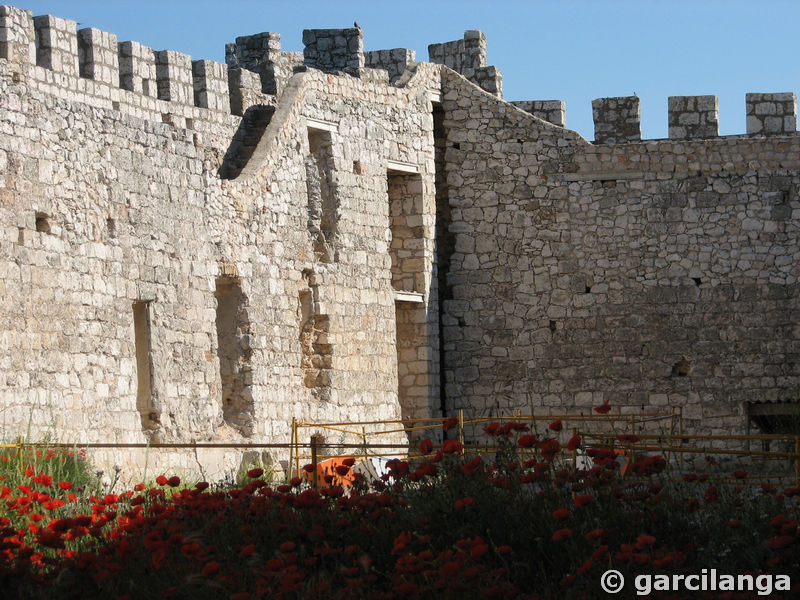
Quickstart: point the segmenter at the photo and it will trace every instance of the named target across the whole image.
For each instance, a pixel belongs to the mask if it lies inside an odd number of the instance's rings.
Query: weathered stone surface
[[[794,400],[800,383],[800,242],[800,144],[792,94],[748,95],[748,117],[770,136],[715,137],[715,102],[704,96],[669,100],[675,139],[640,142],[638,98],[596,100],[597,146],[563,127],[564,104],[554,101],[516,103],[555,127],[501,100],[499,71],[486,65],[484,34],[470,30],[462,40],[430,46],[432,63],[416,63],[407,49],[362,52],[360,29],[306,31],[306,56],[281,52],[278,34],[247,35],[228,47],[227,66],[124,41],[114,50],[114,35],[4,6],[0,8],[0,322],[0,392],[4,441],[28,434],[71,442],[288,442],[292,418],[321,422],[439,416],[462,408],[475,415],[534,410],[587,411],[609,397],[616,405],[683,408],[686,430],[715,433],[746,430],[745,402]],[[215,477],[240,468],[240,451],[108,451],[92,457],[98,464],[181,469]],[[312,429],[335,442],[359,439]]]
[[[746,95],[747,134],[776,135],[797,132],[797,101],[795,93],[781,93],[773,94],[751,93]]]
[[[699,139],[719,136],[718,98],[714,96],[670,96],[668,100],[668,115],[669,135],[670,139]]]

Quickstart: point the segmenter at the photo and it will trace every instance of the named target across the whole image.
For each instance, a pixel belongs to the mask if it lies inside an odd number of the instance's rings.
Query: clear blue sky
[[[461,38],[465,29],[481,29],[487,34],[489,62],[503,71],[506,100],[561,99],[567,102],[567,126],[593,140],[592,98],[636,94],[641,98],[643,138],[667,137],[667,98],[671,95],[715,94],[719,97],[721,134],[736,134],[745,132],[744,95],[748,92],[800,92],[800,3],[792,0],[606,0],[493,0],[404,0],[400,2],[373,0],[334,1],[306,0],[185,0],[181,1],[125,0],[4,0],[16,6],[81,22],[80,27],[95,27],[117,34],[120,41],[135,40],[154,48],[178,50],[199,58],[224,61],[224,44],[239,36],[265,31],[281,32],[283,50],[302,50],[301,35],[304,28],[348,27],[357,20],[364,31],[365,50],[402,47],[416,49],[418,60],[427,60],[427,44]]]

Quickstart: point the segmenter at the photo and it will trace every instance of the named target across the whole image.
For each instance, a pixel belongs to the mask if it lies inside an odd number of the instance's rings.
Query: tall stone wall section
[[[683,410],[685,428],[698,433],[723,434],[747,429],[747,402],[796,402],[800,373],[800,289],[797,266],[800,260],[800,138],[792,132],[781,137],[745,137],[591,145],[575,133],[545,125],[489,96],[451,72],[445,72],[443,105],[448,133],[447,172],[455,246],[449,277],[454,298],[443,305],[445,364],[449,407],[489,415],[515,410],[558,410],[586,412],[608,399],[617,406]],[[596,107],[618,111],[616,118],[599,117],[603,123],[620,120],[604,130],[609,140],[637,135],[631,98],[594,103]],[[477,139],[469,136],[476,129],[484,133]],[[463,106],[473,106],[467,118]]]
[[[380,420],[431,413],[438,380],[437,351],[427,351],[405,366],[416,382],[405,405],[398,401],[395,291],[391,282],[388,163],[407,165],[417,170],[422,252],[419,264],[423,346],[436,348],[435,326],[425,326],[436,291],[433,283],[433,126],[427,89],[438,88],[438,68],[422,65],[403,89],[348,76],[332,79],[314,69],[285,79],[279,97],[264,92],[259,74],[168,51],[154,52],[133,42],[110,54],[116,39],[99,31],[78,35],[73,22],[50,18],[33,20],[29,12],[3,7],[0,15],[12,28],[0,65],[1,183],[0,296],[3,300],[0,389],[4,441],[23,436],[75,443],[288,441],[292,418],[317,421]],[[248,121],[230,114],[228,75],[246,72],[257,76],[246,80],[254,100],[275,106],[274,116],[253,139],[252,157],[238,177],[225,180],[218,175],[232,144]],[[238,467],[241,451],[111,451],[95,454],[97,464],[177,469],[215,478]],[[332,255],[323,260],[316,251],[310,221],[310,141],[318,131],[327,136],[325,165],[333,207]],[[50,31],[51,62],[33,52],[35,22]],[[342,441],[340,434],[327,434],[328,441]]]
[[[62,19],[0,6],[0,392],[4,442],[22,435],[76,443],[289,441],[291,418],[321,422],[439,416],[463,408],[470,414],[589,410],[606,400],[629,407],[681,408],[687,430],[715,434],[746,431],[748,404],[796,402],[800,371],[800,294],[798,290],[800,151],[794,94],[748,94],[748,134],[719,138],[714,96],[672,97],[669,102],[670,140],[641,141],[638,97],[596,99],[596,143],[563,128],[565,109],[560,101],[503,102],[499,71],[486,65],[486,43],[480,31],[429,49],[433,63],[417,63],[406,48],[363,52],[362,30],[307,30],[305,54],[281,52],[277,33],[243,36],[227,47],[226,65],[152,48]],[[240,451],[112,451],[94,456],[97,464],[179,469],[211,478],[232,472],[242,459]],[[328,441],[345,441],[346,435],[326,433]]]

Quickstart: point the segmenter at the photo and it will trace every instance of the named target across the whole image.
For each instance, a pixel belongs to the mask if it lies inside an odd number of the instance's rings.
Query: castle
[[[588,411],[610,398],[616,406],[681,407],[687,430],[714,434],[780,427],[780,416],[797,414],[800,384],[800,145],[795,94],[747,94],[747,134],[719,137],[715,96],[669,98],[669,139],[641,141],[638,97],[594,100],[595,141],[564,128],[564,103],[556,101],[505,102],[500,71],[486,64],[486,40],[480,31],[467,31],[463,39],[429,46],[430,62],[417,62],[413,50],[364,51],[361,29],[306,30],[303,53],[282,52],[278,33],[240,37],[226,48],[226,65],[150,47],[63,19],[0,5],[0,298],[0,391],[4,442],[50,436],[77,443],[288,441],[292,417],[319,421],[380,420],[453,414],[496,415],[517,411]],[[236,465],[237,453],[224,450],[161,452],[108,449],[107,460],[120,464],[158,463],[215,474]]]

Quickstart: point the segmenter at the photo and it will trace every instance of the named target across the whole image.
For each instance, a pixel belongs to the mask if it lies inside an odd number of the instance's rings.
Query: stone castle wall
[[[800,335],[797,279],[800,151],[794,94],[748,94],[748,135],[718,138],[714,97],[670,98],[670,140],[640,141],[637,97],[595,100],[596,144],[565,128],[561,101],[503,102],[499,70],[486,65],[485,37],[479,32],[428,49],[433,63],[418,62],[407,48],[364,52],[361,29],[305,31],[305,54],[281,52],[279,34],[245,35],[226,47],[226,65],[152,49],[95,29],[77,30],[74,22],[2,6],[0,12],[0,296],[0,388],[3,440],[55,438],[66,442],[288,442],[292,417],[321,422],[439,416],[464,407],[470,414],[499,414],[514,410],[587,409],[609,397],[617,404],[680,407],[696,432],[744,431],[748,402],[797,401]],[[240,451],[109,451],[94,458],[98,464],[191,470],[218,477],[238,467]]]
[[[454,298],[444,303],[445,374],[452,405],[492,415],[510,409],[590,411],[608,398],[616,405],[663,409],[682,407],[686,426],[693,432],[716,434],[745,431],[750,403],[797,403],[800,380],[800,270],[800,199],[800,139],[791,125],[772,128],[774,134],[709,139],[708,130],[682,130],[684,138],[704,137],[702,141],[672,139],[639,142],[638,97],[594,101],[597,135],[613,142],[589,144],[574,132],[552,127],[483,93],[453,73],[446,72],[444,104],[448,134],[447,177],[455,244],[448,278]],[[670,110],[695,114],[716,107],[716,97],[670,101]],[[792,100],[793,94],[758,96],[762,101]],[[698,117],[673,121],[703,125],[713,120]]]
[[[4,6],[7,59],[0,61],[2,139],[0,149],[3,238],[1,256],[3,438],[52,436],[66,442],[288,441],[292,417],[317,421],[374,420],[430,414],[428,381],[439,381],[431,352],[403,368],[414,380],[407,393],[416,397],[404,413],[398,403],[395,310],[390,247],[389,181],[394,169],[412,177],[418,239],[414,267],[425,344],[437,344],[424,327],[431,289],[433,221],[433,154],[431,106],[426,90],[438,86],[438,70],[421,66],[403,88],[389,87],[381,76],[332,78],[316,69],[281,81],[279,96],[255,88],[250,99],[275,108],[270,121],[250,132],[247,119],[230,114],[230,100],[242,95],[227,76],[246,71],[166,53],[152,63],[155,82],[138,73],[130,90],[114,84],[115,77],[82,70],[74,22],[50,18],[33,20],[29,13]],[[44,30],[33,23],[45,23],[61,53],[43,66],[34,58],[44,49]],[[104,64],[126,56],[146,58],[152,53],[133,43],[122,43],[118,54],[102,55]],[[209,455],[205,465],[188,452],[179,460],[185,469],[214,469],[220,453]],[[235,178],[219,177],[224,164],[235,159],[237,154],[251,153]],[[117,452],[108,459],[125,464],[143,457]],[[226,83],[215,87],[196,65]],[[92,39],[110,43],[111,34],[92,32]],[[215,104],[202,98],[217,89]],[[120,69],[118,82],[130,82]],[[259,108],[242,104],[243,113]]]

